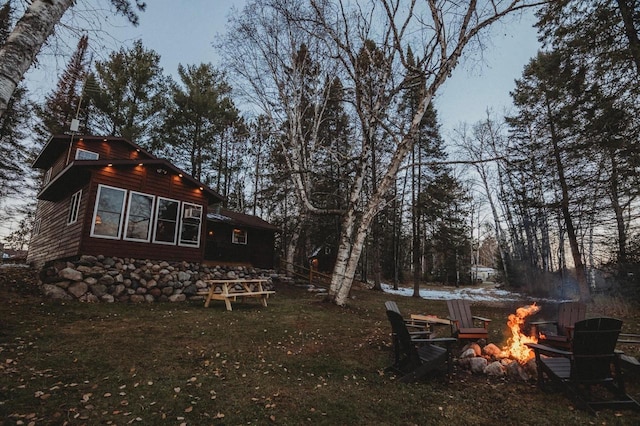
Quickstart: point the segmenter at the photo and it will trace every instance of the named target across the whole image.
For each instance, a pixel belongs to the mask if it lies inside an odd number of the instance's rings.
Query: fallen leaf
[[[193,407],[192,406],[188,406],[190,407],[185,408],[184,412],[189,413],[193,411]]]

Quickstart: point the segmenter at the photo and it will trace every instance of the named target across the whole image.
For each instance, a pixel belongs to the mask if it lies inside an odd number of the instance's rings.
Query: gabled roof
[[[74,141],[82,139],[88,142],[106,142],[123,144],[138,152],[141,158],[156,159],[156,157],[136,144],[122,137],[104,136],[78,135],[66,135],[53,135],[47,142],[32,165],[33,168],[48,169],[53,163],[64,152],[69,149],[70,144]]]
[[[224,223],[234,226],[275,231],[279,231],[279,228],[256,216],[236,212],[222,208],[219,213],[213,212],[209,212],[206,218],[210,221]]]
[[[156,170],[162,170],[179,176],[185,181],[194,187],[199,188],[207,195],[208,200],[208,204],[218,203],[224,200],[224,197],[184,172],[168,161],[163,159],[154,158],[149,159],[123,160],[75,160],[70,163],[45,186],[38,195],[38,199],[51,201],[55,201],[68,194],[70,188],[78,182],[88,179],[90,175],[91,169],[104,167],[127,168],[132,168],[140,165],[156,167]]]

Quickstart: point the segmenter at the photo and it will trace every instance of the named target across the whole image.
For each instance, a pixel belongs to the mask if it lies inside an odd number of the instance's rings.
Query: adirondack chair
[[[532,331],[538,339],[538,343],[567,349],[571,347],[571,340],[574,323],[586,319],[586,305],[581,302],[571,301],[573,302],[564,302],[559,304],[557,320],[553,321],[541,321],[531,322]]]
[[[448,318],[451,322],[451,335],[462,340],[474,340],[483,339],[488,340],[488,326],[491,320],[489,319],[476,316],[472,316],[469,301],[460,299],[455,299],[451,300],[447,300],[447,304],[449,312]],[[476,321],[481,322],[483,327],[477,327]]]
[[[434,337],[432,330],[426,322],[409,319],[403,317],[397,304],[395,301],[385,301],[385,307],[387,311],[393,311],[402,317],[409,334],[412,339],[426,339]],[[394,360],[394,365],[398,363],[400,358],[400,350],[395,333],[392,331],[392,337]]]
[[[438,338],[432,339],[412,338],[408,330],[405,322],[401,315],[394,310],[387,310],[386,312],[392,328],[392,334],[394,341],[394,347],[397,348],[397,355],[394,364],[387,369],[401,376],[399,381],[405,383],[416,381],[424,377],[425,375],[446,363],[447,365],[447,372],[450,374],[452,370],[452,356],[451,345],[456,342],[456,339],[450,338]]]
[[[631,408],[640,409],[640,404],[628,395],[624,388],[623,377],[620,367],[619,357],[621,352],[615,350],[616,343],[622,326],[622,321],[614,318],[592,318],[576,322],[574,327],[571,351],[567,351],[549,346],[531,343],[526,345],[534,350],[538,373],[538,384],[541,389],[545,389],[547,379],[562,386],[567,393],[574,401],[577,407],[585,409],[594,414],[596,409],[608,407],[615,408]],[[592,392],[596,386],[606,389],[610,392],[609,399],[602,391]]]

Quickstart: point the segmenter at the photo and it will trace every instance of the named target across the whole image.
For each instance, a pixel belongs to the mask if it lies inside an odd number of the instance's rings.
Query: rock
[[[173,289],[172,287],[164,287],[162,290],[162,294],[168,296],[172,295],[174,290]]]
[[[491,343],[488,343],[482,350],[482,351],[485,355],[492,356],[496,357],[500,355],[502,351],[495,344]]]
[[[179,271],[177,275],[178,275],[178,280],[183,282],[188,281],[191,279],[191,275],[188,273],[183,271]]]
[[[86,293],[88,289],[88,285],[84,282],[80,281],[81,282],[76,282],[70,285],[68,289],[69,294],[70,293],[77,298],[79,298]]]
[[[477,374],[483,373],[488,364],[488,362],[485,358],[479,357],[469,358],[469,363],[470,369],[472,373]]]
[[[84,282],[88,284],[87,285],[91,287],[91,286],[96,284],[97,283],[97,279],[93,277],[88,277],[84,279]]]
[[[473,348],[469,348],[464,351],[463,352],[460,356],[461,359],[469,358],[473,358],[476,357],[476,354]]]
[[[469,344],[469,348],[474,350],[475,356],[481,356],[482,354],[482,348],[477,343],[473,342]]]
[[[183,293],[187,297],[196,295],[198,290],[197,286],[195,285],[189,285],[188,287],[184,288]]]
[[[63,289],[67,289],[71,283],[68,281],[60,281],[56,283],[57,286]]]
[[[115,277],[113,277],[109,275],[104,275],[97,281],[101,284],[108,286],[116,282],[114,278]]]
[[[506,370],[507,373],[510,377],[519,378],[524,381],[528,381],[530,378],[529,374],[525,370],[525,368],[516,361],[514,361],[507,365]]]
[[[113,293],[114,297],[118,297],[122,295],[125,292],[126,288],[123,284],[119,284],[115,286],[115,289]]]
[[[52,284],[44,284],[42,287],[45,296],[49,298],[59,300],[72,300],[72,298],[64,289]]]
[[[59,271],[58,276],[66,280],[73,281],[82,281],[83,277],[82,273],[72,268],[67,267]]]
[[[107,291],[107,287],[104,285],[100,284],[90,285],[91,292],[97,297],[100,298],[105,295]]]
[[[130,296],[130,301],[133,303],[141,303],[145,301],[145,299],[144,295],[134,294]]]
[[[494,361],[486,366],[483,371],[486,374],[490,376],[501,376],[505,375],[505,371],[502,365],[499,361]]]
[[[226,275],[226,278],[229,279],[237,279],[237,276],[235,272],[233,271],[228,271]]]
[[[186,296],[183,294],[174,294],[170,296],[169,297],[169,301],[172,302],[182,302],[186,300]]]
[[[109,303],[113,303],[115,300],[114,296],[113,296],[109,294],[105,294],[101,296],[101,300],[104,302]]]

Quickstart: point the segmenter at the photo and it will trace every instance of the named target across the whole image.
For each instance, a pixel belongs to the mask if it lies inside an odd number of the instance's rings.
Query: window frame
[[[238,228],[234,228],[232,231],[232,244],[245,245],[249,244],[248,243],[248,234],[247,230]],[[236,236],[241,233],[244,236],[243,241],[240,241]]]
[[[71,225],[77,223],[79,215],[81,201],[82,199],[82,188],[76,192],[71,196],[70,200],[69,209],[69,213],[67,217],[67,225]]]
[[[76,148],[76,150],[74,158],[76,160],[85,161],[89,161],[98,160],[100,156],[99,153],[92,151],[80,148]],[[95,155],[95,158],[83,158],[79,158],[80,155],[84,155],[85,154],[89,154],[90,157],[92,156],[91,154]]]
[[[157,196],[157,200],[155,210],[154,219],[154,223],[152,235],[152,243],[157,244],[176,246],[178,242],[178,236],[180,225],[180,220],[181,202],[178,200]],[[160,222],[159,214],[160,212],[160,206],[162,201],[166,201],[171,202],[177,204],[175,220],[175,226],[173,238],[172,242],[158,240],[156,239],[157,235],[157,229]],[[166,219],[162,219],[163,221],[167,221]]]
[[[124,220],[127,197],[128,191],[124,189],[102,184],[98,184],[98,187],[95,200],[91,226],[90,237],[109,239],[116,240],[120,240],[122,236],[122,231]],[[98,212],[98,208],[100,200],[100,196],[102,192],[103,188],[114,190],[123,193],[123,197],[122,206],[120,213],[120,218],[118,226],[117,235],[115,236],[99,234],[95,234],[96,217]]]
[[[153,221],[155,209],[155,201],[156,197],[154,195],[131,190],[129,190],[127,198],[126,215],[123,225],[122,239],[126,241],[146,242],[150,242],[151,238],[151,234],[154,227]],[[128,237],[129,223],[131,214],[132,200],[134,196],[140,196],[151,199],[151,203],[149,211],[147,233],[147,235],[145,239]]]
[[[182,202],[180,208],[179,221],[178,244],[176,245],[183,247],[195,248],[199,248],[201,244],[202,224],[203,220],[204,206],[193,203],[187,202]],[[194,244],[187,242],[183,239],[184,224],[191,225],[193,224],[185,223],[185,219],[194,219],[192,218],[185,218],[185,213],[188,208],[195,208],[200,210],[200,214],[197,232],[197,239]]]

